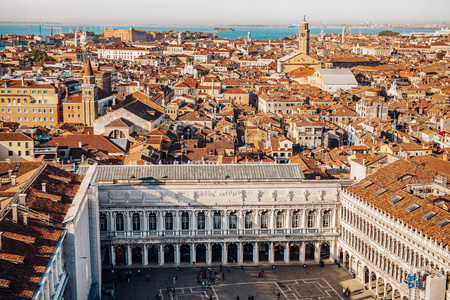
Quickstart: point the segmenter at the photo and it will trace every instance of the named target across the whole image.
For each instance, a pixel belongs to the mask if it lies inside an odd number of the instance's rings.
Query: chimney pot
[[[13,222],[16,223],[18,222],[18,206],[19,205],[15,204],[10,205],[12,206],[12,212],[13,218]]]
[[[10,180],[12,175],[13,170],[8,170],[9,178]]]
[[[19,204],[23,206],[26,206],[26,198],[27,194],[20,194],[19,197]]]
[[[23,218],[23,223],[24,225],[28,225],[28,213],[24,213],[22,214]]]
[[[16,185],[16,175],[12,175],[11,178],[11,185],[14,186]]]
[[[42,188],[42,192],[45,193],[46,193],[46,183],[44,182],[41,183]]]
[[[82,142],[79,142],[78,145],[79,148],[82,148]]]

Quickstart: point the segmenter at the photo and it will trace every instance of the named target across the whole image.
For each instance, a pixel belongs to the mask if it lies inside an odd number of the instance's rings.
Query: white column
[[[132,253],[131,246],[129,245],[125,246],[127,247],[126,257],[127,261],[127,265],[131,265],[132,263]]]
[[[143,266],[148,265],[148,245],[144,244],[143,247],[143,255],[142,264],[145,265]]]
[[[141,223],[141,228],[142,236],[147,236],[148,226],[148,221],[147,214],[145,211],[141,213],[141,218],[142,216]]]
[[[165,229],[164,226],[165,213],[164,213],[161,211],[160,210],[158,214],[158,218],[157,223],[158,221],[157,230],[161,233],[158,235],[162,235],[162,231],[163,233]]]
[[[126,226],[125,230],[127,231],[127,236],[132,236],[132,212],[127,212],[126,215],[127,219]]]
[[[198,228],[198,213],[200,212],[194,211],[189,213],[190,217],[191,225],[190,230],[191,234],[189,235],[196,235]]]
[[[223,234],[227,234],[229,229],[228,211],[224,211],[223,214],[223,223],[222,227],[223,231],[222,230]]]
[[[196,262],[196,244],[193,243],[189,246],[191,247],[190,251],[191,249],[190,253],[191,257],[191,262]]]
[[[213,231],[214,221],[214,212],[212,211],[207,211],[205,214],[205,218],[206,218],[205,222],[207,223],[206,228],[207,231],[208,229],[208,235],[211,235]]]
[[[318,210],[317,211],[317,223],[316,228],[322,228],[322,221],[323,215],[322,217],[323,211],[324,210],[320,209]]]
[[[275,232],[276,224],[275,218],[276,216],[276,212],[273,210],[271,210],[269,216],[269,229],[272,234]]]
[[[238,249],[238,255],[237,259],[238,263],[243,263],[243,244],[244,243],[241,242],[237,243],[237,244],[239,248]]]
[[[320,260],[320,244],[319,242],[315,242],[314,245],[315,246],[314,259],[317,262],[321,261]]]
[[[300,262],[305,262],[305,256],[306,244],[305,242],[301,242],[301,244],[299,248],[300,252],[299,254],[299,258]]]
[[[253,245],[253,263],[259,263],[259,246],[258,242],[254,242]]]
[[[111,213],[109,213],[110,224],[109,224],[108,228],[110,232],[116,231],[115,230],[115,224],[114,219],[115,215],[112,211]]]
[[[209,266],[212,262],[212,250],[211,243],[206,243],[206,261]]]
[[[255,234],[260,233],[260,211],[256,210],[254,212],[254,220],[253,229],[254,229],[253,231]]]
[[[161,244],[159,246],[159,255],[158,257],[159,261],[159,265],[164,265],[164,246],[165,245]]]
[[[285,223],[284,225],[285,231],[288,235],[291,231],[290,229],[291,227],[291,215],[292,211],[288,209],[287,211],[286,209]]]
[[[175,244],[174,249],[174,260],[175,264],[180,264],[180,246],[179,244]]]
[[[273,263],[274,261],[274,244],[273,242],[269,242],[269,255],[268,260],[269,258],[269,263]]]
[[[227,264],[228,262],[227,251],[228,253],[227,249],[228,251],[227,246],[227,245],[224,241],[224,243],[222,243],[222,262],[223,264]]]
[[[110,262],[114,267],[116,264],[115,248],[112,244],[110,247],[110,252],[111,262]]]
[[[288,263],[290,260],[290,249],[289,242],[286,242],[284,250],[284,262]]]
[[[242,234],[244,231],[245,225],[243,221],[244,219],[244,212],[241,210],[239,210],[237,215],[238,219],[237,226],[238,234]]]
[[[303,209],[302,211],[301,220],[301,224],[300,228],[303,229],[307,228],[307,220],[306,209]]]

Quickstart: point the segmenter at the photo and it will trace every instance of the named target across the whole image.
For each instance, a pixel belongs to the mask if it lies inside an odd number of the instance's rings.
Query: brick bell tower
[[[300,26],[299,35],[299,51],[308,55],[309,55],[309,51],[310,33],[309,26],[307,22],[306,23],[306,18],[304,15],[304,19],[302,22]]]
[[[83,118],[85,126],[92,127],[96,118],[98,117],[98,91],[97,86],[95,80],[95,76],[93,72],[90,59],[88,59],[85,69],[85,72],[83,76],[82,93]]]

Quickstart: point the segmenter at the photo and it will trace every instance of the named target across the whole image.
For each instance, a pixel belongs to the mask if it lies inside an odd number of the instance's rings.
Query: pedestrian
[[[148,282],[150,277],[148,273],[146,276],[147,282]]]
[[[225,280],[225,273],[222,273],[222,279]]]
[[[263,278],[264,272],[263,268],[261,271],[261,278]]]
[[[173,278],[173,284],[177,283],[176,282],[176,278],[174,276]]]
[[[236,296],[236,300],[240,300],[239,296]]]
[[[211,293],[209,298],[211,299],[209,300],[212,300],[212,295]]]
[[[258,278],[261,278],[261,272],[258,273]]]
[[[279,300],[280,300],[281,294],[279,291],[277,295],[278,299]]]

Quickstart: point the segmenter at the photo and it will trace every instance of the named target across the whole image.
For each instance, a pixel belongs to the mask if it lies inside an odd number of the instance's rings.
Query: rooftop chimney
[[[16,223],[18,222],[18,205],[16,204],[12,204],[11,206],[12,208],[13,222]]]
[[[26,198],[27,194],[20,194],[19,197],[19,205],[26,206]]]
[[[28,213],[24,213],[22,214],[23,218],[23,223],[24,225],[28,225]]]
[[[11,178],[11,185],[14,186],[16,185],[16,175],[12,175]]]
[[[11,179],[13,170],[8,170],[9,178],[10,179]]]
[[[80,142],[82,141],[78,142],[78,147],[81,148],[82,148],[82,142]]]
[[[46,183],[44,182],[41,183],[42,188],[42,192],[45,193],[46,193]]]

